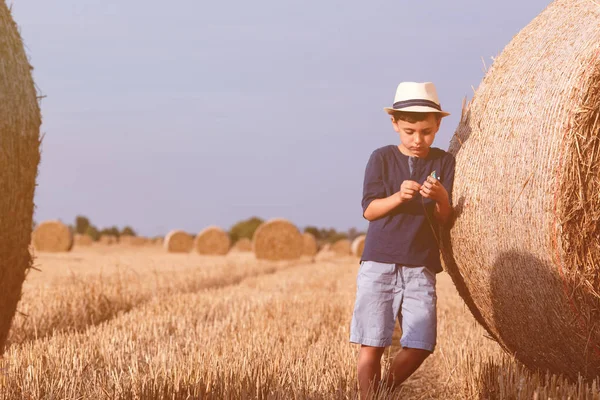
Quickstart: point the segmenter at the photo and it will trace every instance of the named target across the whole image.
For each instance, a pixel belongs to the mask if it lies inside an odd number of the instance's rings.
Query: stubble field
[[[322,257],[316,261],[305,259],[292,262],[258,262],[251,253],[231,253],[224,257],[211,257],[194,254],[167,254],[160,248],[108,247],[95,246],[61,254],[36,254],[36,269],[30,271],[10,337],[10,346],[0,362],[0,399],[356,399],[356,362],[358,347],[348,342],[358,266],[357,258]],[[598,383],[568,382],[556,376],[527,371],[499,348],[477,324],[458,295],[449,277],[443,273],[438,275],[438,346],[436,352],[393,397],[407,399],[600,399]],[[386,362],[400,348],[393,346],[385,354]],[[401,332],[397,329],[393,343],[398,343]]]

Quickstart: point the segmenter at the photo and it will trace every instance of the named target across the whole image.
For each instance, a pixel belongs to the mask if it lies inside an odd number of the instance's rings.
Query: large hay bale
[[[60,221],[56,220],[49,221],[45,221],[36,226],[32,236],[32,244],[36,251],[45,252],[66,252],[72,249],[74,241],[73,233],[69,227]]]
[[[315,236],[309,232],[305,232],[302,236],[303,236],[303,255],[312,257],[316,255],[318,250],[317,242]]]
[[[22,285],[28,269],[33,264],[29,248],[32,236],[33,199],[40,155],[39,150],[39,131],[41,119],[34,83],[31,74],[31,68],[24,50],[21,38],[5,2],[0,2],[0,65],[2,72],[0,76],[0,93],[2,97],[0,105],[0,185],[2,192],[0,199],[0,354],[4,352],[5,342],[21,295]]]
[[[360,258],[361,258],[364,250],[366,235],[360,235],[353,240],[351,248],[352,254]]]
[[[238,240],[237,240],[235,244],[234,245],[234,249],[239,252],[251,252],[252,250],[252,242],[250,239],[246,238],[242,238]]]
[[[194,248],[200,255],[223,255],[227,254],[231,246],[231,241],[227,232],[216,226],[209,226],[201,231],[196,237],[194,241]]]
[[[274,261],[299,259],[302,255],[304,244],[302,236],[294,224],[284,219],[279,218],[267,221],[260,225],[255,232],[253,238],[253,251],[257,259],[273,260]]]
[[[597,2],[586,0],[560,0],[554,2],[515,37],[495,61],[463,115],[449,150],[456,158],[456,176],[452,198],[458,219],[449,234],[444,232],[444,262],[459,291],[477,319],[504,348],[529,367],[546,369],[576,378],[578,373],[590,378],[600,375],[600,134],[600,7]]]
[[[180,230],[173,230],[168,233],[164,240],[163,246],[168,252],[173,253],[187,253],[191,252],[194,244],[194,240],[193,236],[184,231]]]
[[[335,252],[336,254],[341,256],[350,255],[351,253],[351,242],[347,239],[340,239],[331,245],[331,251]]]
[[[83,247],[87,247],[92,245],[93,243],[93,238],[86,234],[75,234],[74,237],[74,245],[76,246]]]

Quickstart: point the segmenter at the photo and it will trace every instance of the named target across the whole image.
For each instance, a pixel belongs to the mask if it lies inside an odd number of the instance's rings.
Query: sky
[[[175,228],[195,233],[212,224],[227,229],[240,220],[255,216],[265,219],[288,218],[300,228],[311,225],[345,231],[352,227],[365,231],[369,223],[362,216],[361,201],[364,170],[371,152],[381,146],[400,143],[383,108],[392,105],[397,84],[402,81],[435,82],[443,108],[453,114],[444,119],[433,146],[446,149],[458,124],[463,98],[471,99],[485,71],[510,40],[551,2],[547,0],[487,2],[468,0],[395,1],[261,0],[252,1],[154,0],[6,0],[20,29],[42,99],[42,158],[39,169],[34,220],[58,219],[71,224],[77,215],[86,215],[98,228],[130,225],[142,236],[162,235]]]

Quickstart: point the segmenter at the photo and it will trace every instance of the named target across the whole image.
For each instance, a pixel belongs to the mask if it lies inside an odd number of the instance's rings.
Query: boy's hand
[[[447,191],[443,185],[436,179],[429,175],[427,179],[420,188],[420,194],[425,198],[430,198],[438,203],[447,202],[449,201],[449,197]]]
[[[412,199],[421,188],[421,185],[414,181],[410,180],[405,180],[401,185],[400,191],[396,193],[399,195],[400,201],[402,203],[406,202]]]

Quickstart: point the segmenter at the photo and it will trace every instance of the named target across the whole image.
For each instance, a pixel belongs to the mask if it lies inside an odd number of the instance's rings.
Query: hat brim
[[[407,107],[400,109],[396,109],[388,107],[384,107],[384,109],[388,114],[392,114],[396,112],[408,112],[431,113],[437,113],[444,117],[451,115],[450,113],[443,111],[438,110],[432,107],[422,106],[410,106],[412,107]]]

